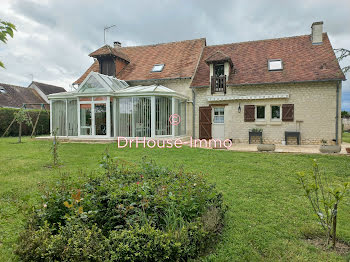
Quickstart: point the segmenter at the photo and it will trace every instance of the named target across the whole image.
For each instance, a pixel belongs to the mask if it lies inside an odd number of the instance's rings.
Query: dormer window
[[[164,68],[164,64],[155,64],[152,69],[151,72],[162,72],[163,68]]]
[[[100,73],[106,75],[115,77],[116,73],[115,59],[111,56],[107,56],[99,58],[100,69]]]
[[[270,59],[272,60],[268,60],[268,70],[271,71],[279,71],[283,70],[283,66],[282,61],[281,59]]]
[[[224,64],[215,64],[214,67],[214,76],[218,77],[223,76],[225,75],[224,70]]]

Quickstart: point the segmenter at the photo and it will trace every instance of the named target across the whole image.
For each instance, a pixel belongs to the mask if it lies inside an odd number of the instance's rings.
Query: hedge
[[[9,108],[0,108],[0,137],[2,136],[14,118],[14,114],[21,109]],[[35,135],[44,135],[50,133],[50,118],[49,113],[42,111],[37,125]],[[15,121],[5,136],[18,136],[18,132],[19,124]],[[27,111],[34,125],[38,115],[40,111],[39,109],[28,109]],[[22,135],[31,135],[34,126],[27,126],[24,122],[22,125]]]

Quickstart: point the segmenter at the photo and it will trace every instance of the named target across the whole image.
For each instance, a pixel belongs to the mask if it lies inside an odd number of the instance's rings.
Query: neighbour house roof
[[[323,44],[313,45],[309,35],[247,42],[210,46],[206,46],[203,51],[202,57],[193,81],[191,85],[193,87],[209,86],[209,65],[206,63],[215,59],[223,59],[227,54],[231,59],[234,65],[233,69],[226,84],[234,85],[294,82],[313,81],[336,80],[345,80],[345,77],[340,68],[327,34],[323,33]],[[283,64],[283,70],[277,71],[268,71],[268,59],[281,59]]]
[[[64,92],[66,92],[66,90],[62,87],[51,85],[34,81],[32,83],[36,85],[46,96],[50,94]]]
[[[136,80],[166,79],[185,78],[191,78],[194,74],[200,57],[205,44],[205,38],[190,40],[175,42],[160,44],[141,46],[130,47],[104,48],[102,51],[101,48],[90,54],[90,56],[95,56],[107,50],[113,49],[110,52],[118,51],[126,55],[129,59],[130,63],[125,66],[122,70],[116,68],[117,72],[116,77],[127,81]],[[99,70],[99,62],[96,60],[90,67],[74,84],[81,84],[86,77],[91,71],[98,72]],[[165,64],[164,69],[160,72],[150,72],[155,64]]]
[[[100,56],[107,55],[112,55],[121,59],[125,60],[126,62],[130,62],[130,60],[128,56],[124,52],[120,50],[122,48],[114,48],[108,45],[106,45],[89,54],[89,56],[96,58]]]
[[[38,103],[42,104],[40,103],[46,104],[46,101],[41,97],[39,95],[33,88],[29,88],[18,86],[0,83],[0,107],[22,108],[23,104]],[[40,108],[40,105],[28,105],[25,107],[30,108]]]

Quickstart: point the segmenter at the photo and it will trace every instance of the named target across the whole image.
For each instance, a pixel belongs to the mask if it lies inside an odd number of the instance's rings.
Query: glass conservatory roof
[[[109,76],[101,74],[95,72],[91,72],[85,79],[79,87],[77,91],[52,94],[47,97],[50,99],[64,99],[77,97],[82,96],[94,96],[99,95],[124,96],[158,95],[169,96],[173,96],[185,99],[188,99],[188,97],[178,93],[173,90],[161,85],[138,86],[134,86],[130,87],[124,80],[120,80],[114,77]]]

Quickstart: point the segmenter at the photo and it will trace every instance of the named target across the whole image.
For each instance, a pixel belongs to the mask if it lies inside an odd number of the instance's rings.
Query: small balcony
[[[211,79],[211,94],[215,93],[216,92],[224,92],[222,93],[226,94],[226,75],[223,75],[219,76],[212,76]]]

